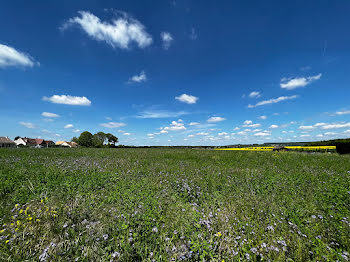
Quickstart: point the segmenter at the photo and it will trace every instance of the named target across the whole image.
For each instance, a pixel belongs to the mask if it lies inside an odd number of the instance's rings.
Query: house
[[[57,141],[59,142],[56,142],[56,145],[63,147],[65,147],[74,148],[78,146],[79,145],[75,142]]]
[[[0,137],[0,148],[12,148],[16,147],[16,143],[7,137]]]
[[[72,147],[65,141],[60,141],[56,142],[56,145],[63,147]]]
[[[37,145],[37,143],[36,139],[29,138],[25,137],[24,138],[18,137],[16,137],[14,141],[15,142],[17,146],[28,146],[33,147]]]
[[[31,138],[23,137],[25,138],[20,137],[16,137],[14,141],[15,142],[17,146],[25,146],[42,148],[43,147],[50,147],[55,145],[55,143],[54,142],[50,140],[46,140],[39,138],[34,138],[36,139]]]

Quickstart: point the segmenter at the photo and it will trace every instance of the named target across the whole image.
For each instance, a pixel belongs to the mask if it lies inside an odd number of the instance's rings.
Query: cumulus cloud
[[[91,105],[91,101],[87,98],[85,96],[81,97],[76,96],[64,95],[54,95],[50,97],[47,97],[45,96],[41,99],[44,101],[48,101],[52,103],[60,104],[73,105],[85,106],[89,106]]]
[[[79,133],[81,131],[78,129],[73,130],[74,133]]]
[[[334,114],[336,115],[345,115],[350,114],[350,110],[346,110],[344,111],[339,111]]]
[[[282,78],[281,80],[280,87],[284,89],[290,90],[308,85],[313,82],[320,79],[322,75],[323,74],[318,74],[318,75],[306,77],[294,78]]]
[[[256,91],[254,91],[250,93],[249,96],[251,98],[259,98],[261,96],[260,92]]]
[[[140,83],[145,82],[147,81],[147,77],[145,72],[144,71],[140,71],[142,72],[138,75],[136,75],[132,76],[129,80],[129,83],[133,83],[132,82],[136,83]]]
[[[72,124],[68,124],[64,126],[65,129],[72,128],[75,126]]]
[[[342,123],[326,124],[321,126],[321,129],[334,129],[345,128],[350,127],[350,122],[346,123]]]
[[[124,133],[123,134],[123,135],[128,136],[132,135],[131,134],[131,133],[126,132]]]
[[[60,117],[58,114],[47,112],[43,112],[41,115],[48,118],[55,118]]]
[[[245,127],[250,127],[254,128],[259,127],[262,125],[258,123],[256,123],[254,124],[251,120],[248,120],[244,121],[244,122],[242,126]]]
[[[227,136],[229,134],[226,132],[222,132],[218,133],[218,136]]]
[[[199,98],[195,96],[186,94],[182,94],[182,95],[175,97],[175,99],[181,102],[189,104],[195,104]]]
[[[262,131],[264,132],[258,132],[253,135],[255,136],[270,136],[271,134],[271,133],[267,131]]]
[[[183,121],[180,119],[177,121],[172,121],[170,125],[171,126],[168,126],[162,129],[162,130],[171,131],[177,131],[186,130],[186,126],[185,128]]]
[[[198,122],[190,122],[189,125],[191,126],[195,126],[201,124]]]
[[[265,120],[267,119],[267,116],[263,115],[259,117],[260,119]]]
[[[100,126],[101,126],[109,128],[118,128],[123,126],[127,126],[126,125],[125,123],[115,122],[109,122],[107,123],[101,123]]]
[[[173,39],[172,35],[168,32],[161,32],[161,34],[160,35],[163,43],[163,47],[165,50],[169,49],[170,46],[173,41]]]
[[[13,66],[33,67],[36,63],[35,62],[30,56],[19,51],[18,51],[12,47],[6,45],[0,44],[0,68],[3,68]]]
[[[209,123],[213,123],[220,122],[226,120],[226,118],[220,117],[211,117],[206,121]]]
[[[30,129],[34,129],[38,127],[34,124],[30,122],[19,122],[19,124],[25,127]]]
[[[304,126],[299,126],[299,129],[304,130],[311,130],[315,128],[314,126],[306,126],[302,125]]]
[[[294,96],[283,96],[276,98],[271,99],[262,101],[257,103],[258,104],[253,105],[249,104],[248,107],[248,108],[252,108],[265,105],[277,103],[282,101],[295,99],[299,96],[296,95],[292,95]]]
[[[198,136],[205,136],[210,134],[206,132],[205,132],[200,132],[195,134]]]
[[[273,124],[272,125],[271,124],[269,128],[274,129],[278,128],[280,126]]]
[[[152,37],[145,31],[145,26],[135,19],[129,17],[126,13],[122,13],[122,16],[117,17],[113,19],[110,23],[101,21],[100,18],[91,13],[87,11],[79,11],[79,15],[68,20],[60,29],[64,30],[74,25],[78,25],[88,36],[95,40],[105,42],[114,48],[118,47],[122,49],[128,49],[134,42],[140,48],[144,48],[148,46],[152,43]]]
[[[143,118],[147,119],[147,118],[151,119],[156,118],[165,118],[178,117],[189,114],[188,112],[182,111],[175,112],[166,110],[146,110],[139,113],[141,114],[135,117],[138,118]]]

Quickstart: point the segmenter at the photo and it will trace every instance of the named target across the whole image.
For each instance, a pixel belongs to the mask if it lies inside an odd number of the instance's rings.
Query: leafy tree
[[[102,147],[107,140],[107,137],[105,133],[103,132],[99,132],[93,135],[93,143],[95,147]]]
[[[90,132],[86,131],[82,133],[81,133],[78,139],[78,144],[82,146],[88,147],[92,147],[93,145],[93,136]]]
[[[79,143],[78,138],[77,137],[73,137],[71,140],[71,142]]]
[[[116,143],[118,143],[118,138],[112,134],[111,133],[107,133],[106,135],[108,143],[109,144],[113,144],[115,146]]]

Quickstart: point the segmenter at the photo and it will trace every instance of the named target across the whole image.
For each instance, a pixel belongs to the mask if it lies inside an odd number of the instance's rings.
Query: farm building
[[[16,137],[14,141],[15,142],[17,146],[22,146],[37,147],[41,148],[42,147],[50,147],[55,145],[55,143],[51,140],[47,140],[36,138],[36,139],[24,137],[25,138],[20,137]]]
[[[74,142],[59,141],[55,143],[57,144],[56,145],[63,147],[66,147],[73,148],[77,147],[78,144]]]
[[[16,143],[7,137],[0,137],[0,148],[12,148],[16,147]]]

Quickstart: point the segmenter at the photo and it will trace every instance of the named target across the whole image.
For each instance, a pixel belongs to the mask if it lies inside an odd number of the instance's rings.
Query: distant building
[[[0,137],[0,148],[12,148],[16,147],[16,143],[7,137]]]
[[[21,146],[36,147],[40,148],[45,147],[50,147],[55,145],[55,143],[54,142],[50,140],[46,140],[38,138],[34,139],[33,138],[21,137],[16,137],[16,138],[14,141],[17,146]]]
[[[63,147],[65,147],[74,148],[78,146],[78,144],[74,142],[59,141],[55,143],[57,144],[56,145]]]

